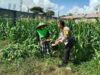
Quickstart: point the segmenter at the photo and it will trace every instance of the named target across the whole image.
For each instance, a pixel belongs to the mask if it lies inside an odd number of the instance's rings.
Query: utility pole
[[[20,11],[22,11],[23,0],[20,0]]]
[[[16,10],[16,4],[13,5],[13,10]]]
[[[9,9],[11,9],[11,3],[9,3],[8,8]]]
[[[59,13],[60,13],[58,9],[58,18],[59,20],[60,18],[60,14]]]
[[[30,10],[28,6],[27,9],[28,14]]]
[[[19,19],[20,17],[20,21],[21,23],[21,19],[22,15],[21,17],[22,11],[23,0],[20,0],[20,14]]]
[[[8,24],[11,16],[11,12],[8,12],[7,19]],[[8,8],[10,11],[11,7],[11,3],[8,4]]]

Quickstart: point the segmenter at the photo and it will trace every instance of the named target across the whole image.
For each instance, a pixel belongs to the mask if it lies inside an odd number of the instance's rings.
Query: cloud
[[[64,7],[63,5],[58,8],[60,10],[64,10],[65,9],[65,5]]]
[[[39,6],[45,9],[51,8],[53,10],[58,11],[59,9],[59,11],[64,9],[65,7],[63,5],[59,6],[59,5],[54,3],[49,0],[33,0],[34,6]],[[41,1],[42,1],[42,2],[41,3]]]
[[[0,5],[1,9],[2,8],[10,9],[8,8],[11,7],[9,8],[13,10],[14,8],[14,4],[15,6],[15,10],[18,10],[19,12],[20,8],[20,1],[22,0],[1,0]],[[22,11],[27,11],[27,7],[29,7],[29,8],[33,5],[32,0],[23,0]]]
[[[89,5],[88,6],[84,5],[82,8],[78,6],[75,6],[66,13],[69,13],[77,14],[86,13],[96,13],[95,7],[96,8],[99,4],[100,6],[100,0],[89,0]],[[100,8],[100,7],[99,6],[99,8]]]
[[[49,0],[33,0],[34,6],[39,6],[45,9],[49,8],[53,8],[54,11],[56,9],[58,5],[54,3]]]
[[[43,8],[44,8],[45,12],[48,8],[52,8],[50,9],[55,11],[55,16],[58,16],[58,11],[63,11],[65,8],[65,6],[56,4],[57,3],[54,3],[49,0],[33,0],[34,6],[39,6]],[[42,1],[42,2],[41,3],[41,1]]]
[[[80,13],[84,13],[84,9],[77,6],[75,6],[70,10],[69,9],[68,13],[72,13],[75,14]]]
[[[59,6],[58,4],[51,2],[51,0],[23,0],[22,11],[28,11],[28,9],[33,7],[34,6],[39,6],[45,9],[44,10],[48,9],[46,8],[52,8],[52,10],[54,10],[57,15],[58,10],[59,11],[64,10],[65,7],[62,5]],[[0,3],[0,7],[2,8],[6,8],[7,10],[10,6],[10,10],[11,8],[13,11],[14,7],[13,8],[14,4],[16,6],[15,9],[16,10],[20,10],[20,1],[22,0],[1,0]]]

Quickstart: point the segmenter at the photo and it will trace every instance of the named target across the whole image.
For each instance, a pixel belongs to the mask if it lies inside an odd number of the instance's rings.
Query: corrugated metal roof
[[[89,14],[82,14],[70,16],[59,17],[61,18],[64,19],[75,19],[88,18],[96,18],[100,17],[100,13],[93,13]]]

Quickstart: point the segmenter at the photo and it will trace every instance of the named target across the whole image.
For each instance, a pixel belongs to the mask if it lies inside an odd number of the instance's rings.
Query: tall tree
[[[69,13],[68,16],[73,16],[73,14],[71,13]]]
[[[51,17],[55,15],[55,12],[51,10],[48,10],[46,13],[47,16]]]
[[[30,9],[33,13],[37,14],[42,13],[44,13],[43,8],[39,7],[34,7]]]

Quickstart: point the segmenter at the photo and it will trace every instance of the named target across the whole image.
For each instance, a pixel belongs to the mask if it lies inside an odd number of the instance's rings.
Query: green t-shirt
[[[39,38],[44,38],[46,36],[47,32],[47,28],[43,28],[41,29],[37,29],[37,32],[39,36]]]

